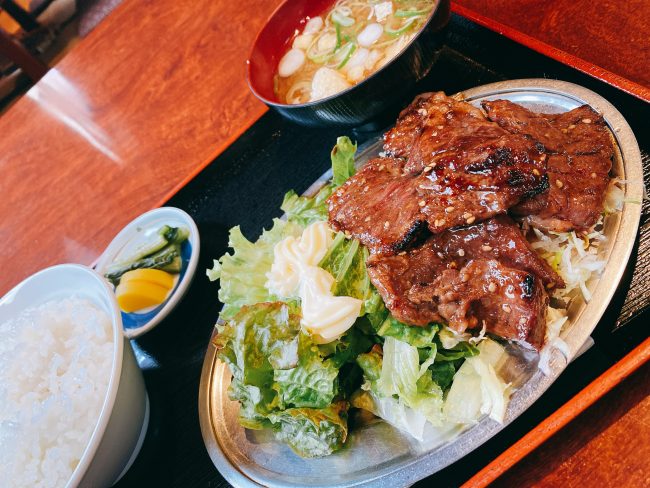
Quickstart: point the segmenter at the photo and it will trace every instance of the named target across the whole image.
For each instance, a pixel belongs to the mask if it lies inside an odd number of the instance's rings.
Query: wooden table
[[[250,94],[244,78],[244,60],[255,33],[280,0],[229,2],[225,1],[127,0],[0,119],[0,234],[3,244],[0,257],[3,272],[0,294],[36,270],[59,262],[91,263],[121,227],[139,213],[164,203],[263,115],[267,109]],[[537,481],[570,486],[581,484],[586,473],[607,471],[607,478],[596,478],[602,486],[638,486],[650,476],[646,460],[650,454],[648,435],[648,380],[646,367],[607,397],[498,482],[517,485],[517,473],[533,471]],[[626,457],[628,469],[636,469],[634,478],[626,470],[609,468],[625,435],[636,441],[627,445],[635,454]],[[188,399],[196,403],[196,392],[186,385]],[[198,487],[211,482],[207,479],[193,480]],[[629,464],[634,456],[641,463]],[[200,350],[194,353],[200,363]]]
[[[454,11],[472,20],[550,57],[609,83],[650,103],[650,3],[646,0],[628,0],[624,2],[613,0],[592,1],[584,0],[556,0],[550,1],[528,0],[454,0]]]
[[[120,228],[139,214],[163,203],[172,193],[199,172],[267,110],[249,91],[245,79],[245,62],[253,37],[280,0],[231,2],[207,0],[179,1],[126,0],[0,119],[0,239],[12,246],[2,246],[0,256],[5,268],[0,285],[0,295],[40,268],[62,262],[92,263]]]

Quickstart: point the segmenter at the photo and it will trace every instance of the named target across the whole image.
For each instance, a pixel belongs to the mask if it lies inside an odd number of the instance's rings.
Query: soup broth
[[[297,29],[289,48],[280,61],[274,79],[274,90],[280,102],[291,104],[300,104],[328,97],[359,83],[396,57],[425,25],[438,0],[397,0],[393,1],[361,0],[338,0],[333,7],[319,16],[305,19],[303,29]]]

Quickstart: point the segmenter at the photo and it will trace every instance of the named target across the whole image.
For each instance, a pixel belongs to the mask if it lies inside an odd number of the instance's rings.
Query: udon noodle
[[[438,0],[397,0],[393,1],[371,0],[338,0],[335,5],[321,16],[306,18],[302,30],[297,29],[289,49],[280,60],[274,79],[274,90],[280,102],[292,104],[300,104],[328,97],[359,83],[396,57],[425,25]]]

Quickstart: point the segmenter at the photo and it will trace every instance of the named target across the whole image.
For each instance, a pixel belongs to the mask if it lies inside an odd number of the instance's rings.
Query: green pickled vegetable
[[[122,275],[127,272],[135,269],[148,268],[159,269],[170,273],[179,274],[182,268],[181,245],[189,238],[189,230],[182,227],[174,227],[164,224],[150,240],[140,243],[125,257],[109,266],[104,273],[105,277],[117,286]]]
[[[151,255],[130,263],[120,263],[110,266],[103,275],[115,285],[119,284],[119,280],[124,273],[132,270],[146,268],[160,269],[165,271],[177,273],[180,272],[181,263],[180,252],[180,245],[176,244],[172,244]]]

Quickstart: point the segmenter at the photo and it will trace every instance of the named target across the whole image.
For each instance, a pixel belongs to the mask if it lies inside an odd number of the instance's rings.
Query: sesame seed
[[[426,110],[421,108],[422,109],[418,109],[418,113],[421,115],[426,116],[428,114]]]
[[[442,125],[438,125],[437,128],[438,129],[440,130],[444,128],[444,126]]]
[[[462,257],[465,255],[465,251],[463,249],[459,249],[458,251],[458,255]]]
[[[444,259],[445,256],[444,255],[442,252],[437,252],[438,257],[442,259]]]
[[[491,281],[488,287],[489,292],[493,293],[494,292],[496,291],[497,287],[495,283]]]
[[[402,256],[406,254],[406,251],[401,251],[403,252],[399,252],[398,255]]]
[[[469,275],[465,273],[464,272],[461,276],[461,280],[462,282],[466,282],[469,281]]]
[[[378,167],[379,171],[383,171],[385,168],[385,164],[382,164],[379,168]]]
[[[594,171],[593,173],[592,171],[591,176],[593,178],[597,177],[597,175]]]
[[[568,130],[564,128],[560,130],[562,131],[561,132],[565,134],[569,131]]]
[[[439,134],[437,132],[432,132],[431,136],[435,137]]]
[[[556,180],[556,185],[558,188],[562,188],[564,185],[561,180]]]
[[[438,227],[445,225],[446,221],[445,219],[438,219],[440,220],[435,220],[434,225]]]
[[[540,161],[542,162],[546,160],[546,154],[542,154],[540,157]]]
[[[527,320],[526,319],[525,317],[521,317],[519,320],[519,324],[521,325],[525,325]]]
[[[491,246],[487,245],[483,245],[482,248],[483,251],[488,252],[492,250],[493,248]]]
[[[507,304],[503,304],[502,307],[503,311],[507,312],[505,313],[510,313],[512,311],[511,307]]]
[[[367,192],[369,189],[369,185],[366,185],[363,190],[365,192]]]
[[[364,178],[363,177],[360,181],[360,185],[361,183],[362,185],[366,183],[366,179]]]
[[[385,221],[384,224],[384,228],[387,229],[390,227],[390,223],[389,221]]]
[[[452,212],[454,209],[454,207],[453,206],[449,206],[445,208],[445,212],[448,213]]]
[[[549,282],[546,286],[547,289],[549,289],[553,288],[555,284],[552,281],[550,284]]]
[[[418,205],[421,207],[424,207],[426,204],[425,200],[420,200],[422,201],[419,201]]]
[[[587,118],[583,119],[582,118],[582,122],[586,124],[590,124],[592,121],[591,119]]]
[[[540,174],[540,173],[537,169],[533,169],[533,171],[532,171],[534,175],[539,176]]]
[[[545,133],[544,135],[545,137],[549,137],[549,133]]]
[[[467,212],[463,213],[463,215],[464,220],[465,219],[469,219],[468,218],[472,217],[472,215],[473,214]]]
[[[424,168],[423,172],[426,173],[430,172],[433,169],[429,166],[428,166]]]
[[[575,124],[572,124],[568,126],[568,129],[571,130],[575,128],[576,127]]]
[[[466,218],[466,223],[468,224],[472,224],[477,219],[473,216],[471,217],[467,219]]]
[[[371,217],[369,216],[364,219],[365,222],[369,222],[371,219]]]

